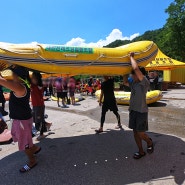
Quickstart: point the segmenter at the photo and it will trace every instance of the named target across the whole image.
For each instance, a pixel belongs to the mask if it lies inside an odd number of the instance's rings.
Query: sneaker
[[[123,129],[122,125],[118,125],[114,128],[117,129]]]

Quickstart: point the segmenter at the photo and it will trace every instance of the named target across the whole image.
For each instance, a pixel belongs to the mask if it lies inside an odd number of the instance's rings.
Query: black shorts
[[[62,92],[57,92],[57,98],[62,98]]]
[[[144,113],[142,113],[135,111],[130,111],[129,118],[129,128],[135,130],[133,131],[144,132],[148,130],[148,112]]]
[[[116,100],[110,100],[108,101],[104,101],[103,104],[102,108],[102,112],[107,112],[109,110],[115,112],[119,111],[118,110],[118,109],[117,105]]]
[[[70,91],[69,95],[70,93],[70,97],[74,97],[74,93],[75,95],[74,91]]]
[[[62,92],[61,96],[62,100],[63,98],[67,98],[67,92]]]

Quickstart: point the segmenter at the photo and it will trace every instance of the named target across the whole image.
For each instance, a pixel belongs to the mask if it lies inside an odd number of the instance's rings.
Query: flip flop
[[[151,154],[154,152],[154,147],[152,139],[150,137],[151,142],[152,140],[152,145],[151,146],[147,146],[147,151],[150,155]]]
[[[27,164],[22,168],[18,171],[20,171],[20,173],[24,173],[29,171],[37,165],[37,163],[35,164],[31,167]]]
[[[135,159],[139,159],[145,156],[146,155],[145,151],[144,154],[140,154],[139,152],[136,152],[133,157]]]
[[[104,133],[103,132],[103,130],[98,129],[100,130],[95,130],[96,134]]]

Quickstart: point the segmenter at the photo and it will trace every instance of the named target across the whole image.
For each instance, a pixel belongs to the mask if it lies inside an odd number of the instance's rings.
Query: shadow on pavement
[[[162,102],[154,102],[156,103],[149,104],[148,107],[166,107],[168,105],[166,103]]]
[[[139,160],[135,160],[132,158],[132,154],[137,151],[131,131],[119,131],[111,130],[99,135],[86,135],[62,138],[47,138],[41,141],[42,150],[38,157],[39,164],[36,168],[25,174],[20,174],[18,170],[26,159],[24,155],[18,152],[9,155],[0,161],[0,185],[27,184],[25,185],[33,184],[40,185],[44,184],[61,185],[121,185],[135,183],[143,183],[148,182],[153,185],[160,177],[160,180],[165,179],[165,185],[168,179],[177,184],[183,184],[185,177],[185,142],[178,137],[154,133],[149,133],[155,143],[155,152]]]

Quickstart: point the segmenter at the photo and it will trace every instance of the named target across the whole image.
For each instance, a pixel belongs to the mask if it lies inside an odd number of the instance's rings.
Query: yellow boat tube
[[[119,91],[115,91],[114,93],[115,95],[117,104],[122,105],[129,105],[130,99],[130,97],[131,93],[129,92]],[[147,104],[151,104],[156,102],[160,100],[161,100],[162,96],[163,96],[161,91],[157,90],[153,90],[155,91],[151,91],[147,92],[146,99]],[[101,90],[97,90],[95,94],[99,100],[100,96]]]
[[[146,66],[150,62],[154,60],[158,51],[158,47],[154,42],[150,41],[140,41],[126,45],[121,48],[102,48],[80,47],[71,47],[59,45],[51,45],[34,43],[28,44],[20,44],[0,43],[0,63],[4,62],[8,65],[20,65],[32,69],[47,73],[73,74],[81,74],[104,75],[122,75],[130,72],[131,68],[130,64],[129,55],[130,52],[135,52],[135,57],[137,61],[140,66]]]

